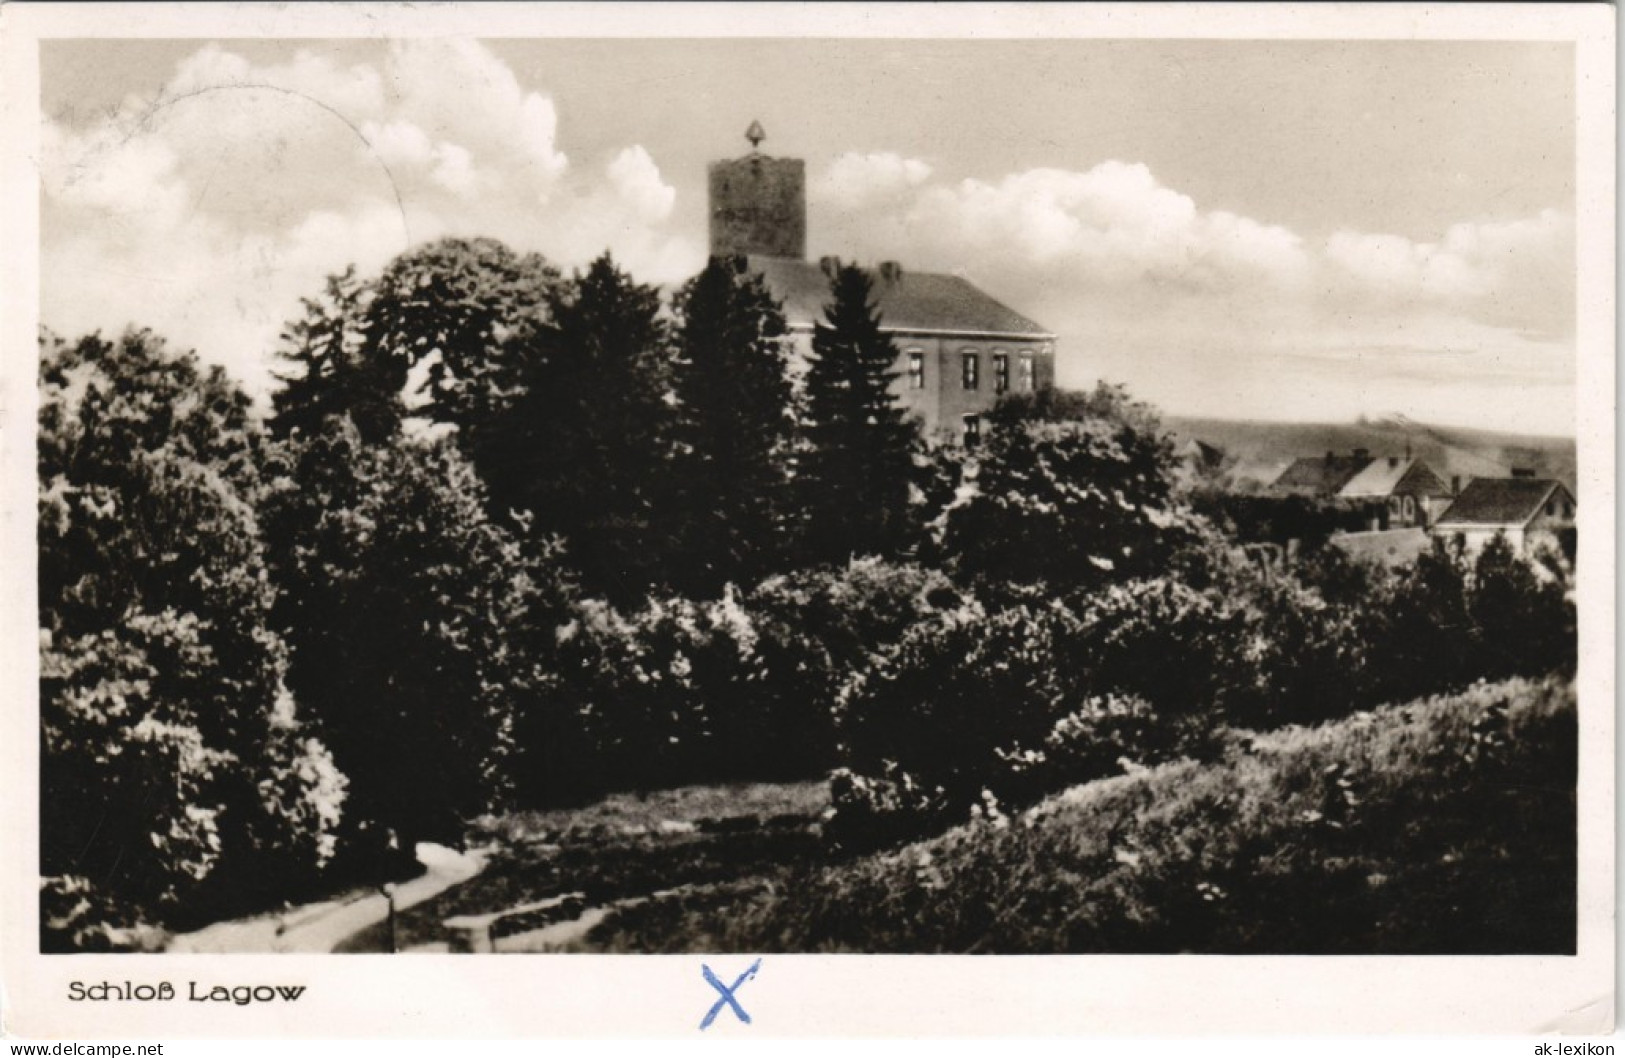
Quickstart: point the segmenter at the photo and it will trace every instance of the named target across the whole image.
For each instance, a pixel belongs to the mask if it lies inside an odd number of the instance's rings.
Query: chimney
[[[1511,477],[1519,479],[1532,479],[1536,477],[1534,468],[1514,466],[1511,471]]]
[[[1398,456],[1390,456],[1388,459],[1388,465],[1390,469],[1397,468],[1400,461]]]
[[[1450,488],[1452,496],[1460,495],[1462,483],[1461,476],[1459,475],[1452,475],[1451,480]]]
[[[1325,458],[1326,465],[1331,465],[1335,460],[1335,454],[1331,451],[1327,451]]]

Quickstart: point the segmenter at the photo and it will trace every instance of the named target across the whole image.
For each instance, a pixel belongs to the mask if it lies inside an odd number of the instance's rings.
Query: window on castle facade
[[[964,352],[962,356],[962,385],[964,390],[975,390],[979,388],[979,354],[975,352]]]
[[[1036,376],[1034,359],[1032,353],[1022,353],[1020,359],[1020,382],[1022,390],[1026,392],[1033,392],[1036,388]]]
[[[967,445],[974,444],[980,440],[981,434],[981,416],[973,414],[963,416],[963,442]]]
[[[1004,352],[994,352],[993,357],[995,380],[995,393],[1002,394],[1009,390],[1009,355]]]
[[[908,353],[908,366],[909,388],[914,389],[925,389],[925,375],[924,356],[923,352],[911,349]]]

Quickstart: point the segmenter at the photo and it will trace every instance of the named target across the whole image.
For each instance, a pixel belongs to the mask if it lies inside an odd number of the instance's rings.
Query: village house
[[[1329,452],[1323,457],[1306,457],[1295,460],[1269,486],[1273,493],[1339,501],[1356,513],[1360,529],[1367,531],[1427,528],[1452,499],[1452,490],[1424,461],[1408,456],[1373,457],[1368,449],[1356,449],[1346,457]]]
[[[912,271],[888,260],[872,271],[874,302],[885,330],[899,350],[893,393],[921,423],[924,435],[932,441],[974,441],[980,435],[982,418],[1006,392],[1031,392],[1055,382],[1054,334],[954,274]],[[781,301],[797,356],[804,359],[811,351],[812,335],[830,297],[831,257],[815,262],[806,259],[805,165],[801,159],[768,157],[758,150],[765,133],[755,121],[746,133],[753,150],[743,157],[709,165],[710,253],[712,257],[740,257],[750,271],[760,273],[772,294]]]
[[[1453,494],[1447,484],[1424,463],[1417,459],[1390,456],[1373,460],[1345,483],[1336,495],[1340,499],[1354,501],[1379,501],[1386,505],[1386,525],[1390,528],[1426,528],[1449,503]]]
[[[1572,558],[1574,542],[1576,501],[1572,493],[1560,481],[1527,477],[1475,478],[1437,518],[1432,530],[1435,535],[1460,545],[1468,555],[1477,554],[1496,534],[1503,534],[1517,552],[1527,553],[1543,543],[1559,547]]]

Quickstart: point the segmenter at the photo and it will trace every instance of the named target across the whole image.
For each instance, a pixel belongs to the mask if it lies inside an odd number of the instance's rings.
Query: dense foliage
[[[52,947],[131,947],[152,941],[144,922],[177,929],[393,871],[419,840],[459,844],[479,818],[691,783],[831,779],[824,851],[836,856],[941,832],[972,818],[993,827],[1071,786],[1148,769],[1215,766],[1247,779],[1251,749],[1298,725],[1341,723],[1375,707],[1505,677],[1572,673],[1576,642],[1572,565],[1560,552],[1521,554],[1499,539],[1471,557],[1441,545],[1398,570],[1362,564],[1315,542],[1328,512],[1255,498],[1227,499],[1178,483],[1174,450],[1154,411],[1113,386],[1009,396],[992,412],[979,445],[928,447],[892,397],[896,356],[861,268],[832,268],[829,302],[799,374],[780,307],[741,260],[715,260],[667,301],[603,257],[571,277],[493,240],[443,239],[402,255],[374,279],[335,275],[283,335],[287,373],[264,429],[243,392],[147,333],[43,343],[39,459],[44,923]],[[1108,915],[1057,944],[1156,945],[1175,933],[1112,933]],[[1284,563],[1254,563],[1243,545],[1310,539]],[[1227,899],[1235,879],[1202,876],[1204,903]],[[1502,736],[1473,728],[1480,751]]]
[[[621,602],[635,601],[661,580],[672,549],[671,532],[661,502],[671,486],[669,451],[672,420],[668,331],[656,289],[636,283],[606,255],[547,294],[547,321],[522,331],[513,350],[518,393],[473,451],[474,462],[489,484],[497,513],[517,512],[531,539],[562,536],[586,589]]]
[[[1394,574],[1324,553],[1290,573],[1269,576],[1225,553],[1185,554],[1170,573],[1096,589],[961,609],[938,623],[915,626],[894,649],[878,651],[845,685],[837,713],[841,766],[836,785],[837,831],[856,843],[922,833],[988,806],[1019,807],[1070,785],[1178,757],[1210,754],[1225,727],[1260,730],[1336,719],[1379,704],[1463,687],[1481,677],[1574,671],[1574,611],[1560,558],[1547,554],[1545,566],[1517,559],[1502,540],[1471,560],[1440,548]],[[1100,752],[1081,754],[1050,743],[1063,728],[1098,745]]]
[[[1090,395],[1021,394],[1004,401],[992,415],[989,436],[965,465],[966,493],[946,509],[944,548],[962,572],[997,583],[1042,581],[1054,587],[1092,586],[1148,574],[1165,566],[1173,547],[1185,537],[1182,514],[1172,501],[1173,448],[1148,407],[1132,402],[1120,388],[1102,385]]]
[[[785,564],[794,528],[788,465],[793,440],[786,322],[760,277],[743,271],[744,260],[716,258],[678,293],[674,307],[677,316],[674,391],[677,404],[674,517],[678,526],[676,553],[670,565],[670,579],[680,588],[705,593],[717,593],[726,584],[751,583]]]
[[[1576,942],[1576,705],[1571,685],[1515,680],[1355,715],[1333,724],[1235,740],[1210,763],[1184,761],[1068,790],[1020,814],[986,816],[924,842],[834,865],[767,872],[709,892],[675,894],[629,906],[603,923],[592,936],[600,950],[962,953],[1573,954]]]
[[[514,785],[515,716],[545,692],[551,630],[560,619],[570,587],[554,563],[528,559],[509,532],[486,517],[482,488],[470,465],[450,443],[398,438],[368,446],[346,418],[338,418],[313,437],[292,439],[269,454],[274,476],[264,503],[281,595],[274,614],[294,651],[289,684],[324,732],[337,764],[350,779],[349,832],[364,849],[431,839],[456,843],[464,820],[505,802]]]
[[[117,931],[143,918],[196,923],[311,884],[331,855],[346,782],[287,691],[288,651],[270,619],[276,591],[269,575],[260,520],[262,438],[243,397],[218,368],[205,372],[193,356],[173,354],[149,332],[130,332],[114,343],[93,337],[70,344],[49,337],[42,342],[40,430],[39,575],[41,634],[41,862],[59,905],[43,921],[46,946],[94,947],[121,944]]]

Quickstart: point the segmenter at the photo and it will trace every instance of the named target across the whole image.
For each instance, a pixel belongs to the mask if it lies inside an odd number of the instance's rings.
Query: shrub
[[[1048,953],[1156,952],[1382,954],[1572,953],[1575,949],[1575,792],[1577,733],[1573,688],[1560,682],[1513,681],[1355,716],[1316,728],[1293,727],[1231,745],[1214,763],[1179,762],[1070,789],[1005,822],[972,822],[925,842],[780,879],[732,900],[725,914],[698,920],[680,903],[641,907],[637,928],[650,947],[703,934],[708,950]],[[613,943],[614,920],[598,934]]]
[[[509,531],[486,516],[483,490],[468,461],[447,441],[427,442],[400,435],[369,445],[346,419],[334,418],[313,436],[295,434],[274,450],[275,484],[264,504],[282,593],[275,612],[296,652],[289,683],[315,718],[350,784],[352,827],[348,834],[357,852],[395,847],[408,852],[416,840],[460,841],[465,821],[508,802],[520,767],[514,756],[518,719],[548,687],[548,646],[572,588],[549,553],[529,558]]]
[[[1572,673],[1576,663],[1577,633],[1575,609],[1566,592],[1571,573],[1560,554],[1544,553],[1531,562],[1517,555],[1504,537],[1497,535],[1480,551],[1467,586],[1466,608],[1474,624],[1479,652],[1478,673],[1488,678],[1510,675],[1537,675],[1553,671]]]
[[[853,803],[836,790],[837,813],[849,805],[862,814],[895,810],[917,817],[922,826],[939,820],[948,812],[963,812],[1008,773],[1005,762],[1037,749],[1073,694],[1068,672],[1054,662],[1056,642],[1072,628],[1071,614],[1058,606],[1011,608],[991,615],[972,605],[911,629],[893,650],[879,656],[844,689],[836,709],[842,764],[854,777],[840,785],[861,796]],[[853,814],[839,824],[850,831]]]
[[[1148,407],[1131,401],[1120,389],[1103,385],[1090,396],[1049,392],[1006,399],[990,416],[991,430],[966,469],[964,494],[946,510],[942,546],[961,572],[991,581],[1044,582],[1056,587],[1084,587],[1155,574],[1189,532],[1186,515],[1172,499],[1174,458],[1171,443]]]
[[[1200,595],[1163,584],[1151,583],[1113,589],[1089,600],[1080,614],[1058,601],[1022,603],[989,613],[973,601],[912,628],[894,648],[878,655],[843,688],[837,708],[841,768],[832,787],[836,811],[831,830],[843,843],[861,845],[919,833],[962,816],[974,807],[993,813],[1030,802],[1061,786],[1201,748],[1211,731],[1210,691],[1224,644]],[[1169,655],[1168,644],[1176,644],[1189,655]]]
[[[959,607],[967,596],[943,573],[920,565],[891,562],[872,557],[853,560],[843,567],[816,569],[769,578],[752,590],[743,603],[758,620],[765,650],[771,645],[804,659],[794,670],[794,685],[782,688],[786,692],[812,696],[828,712],[843,681],[876,653],[897,642],[912,626]]]
[[[730,688],[749,684],[754,674],[754,629],[731,592],[710,604],[679,598],[654,600],[627,615],[602,600],[584,600],[559,636],[564,701],[578,727],[576,761],[556,760],[549,792],[553,800],[569,800],[598,792],[629,789],[648,790],[673,786],[728,766],[743,767],[729,749],[750,736],[732,725],[745,724],[754,732],[756,718],[744,714]],[[569,746],[572,740],[568,734],[560,745]]]
[[[144,921],[180,926],[255,907],[276,890],[317,883],[330,856],[346,785],[285,690],[288,652],[271,619],[274,596],[256,504],[264,487],[257,468],[264,438],[247,414],[248,400],[217,368],[206,373],[192,354],[174,354],[149,332],[129,332],[115,344],[96,338],[43,342],[40,424],[41,867],[56,893],[78,891],[72,879],[95,879],[89,910],[55,933],[55,943],[88,943],[102,914],[109,929]]]
[[[800,779],[825,773],[834,762],[833,708],[839,685],[874,651],[899,638],[908,628],[961,598],[945,576],[916,567],[862,558],[836,570],[816,570],[772,578],[743,595],[730,587],[719,600],[699,601],[678,597],[655,599],[628,613],[600,600],[581,601],[559,635],[559,693],[547,709],[548,721],[526,737],[532,754],[547,758],[537,769],[551,777],[538,800],[567,802],[603,791],[653,788],[693,781]]]
[[[84,876],[57,876],[42,879],[40,889],[40,951],[47,953],[83,952],[161,951],[168,937],[167,931],[142,920],[128,901],[114,897],[96,887]]]
[[[1182,748],[1196,749],[1236,699],[1255,679],[1258,645],[1250,616],[1240,601],[1217,589],[1198,590],[1176,578],[1160,577],[1116,585],[1075,600],[1080,635],[1058,659],[1085,677],[1091,694],[1118,693],[1142,697],[1179,730],[1177,741]]]

